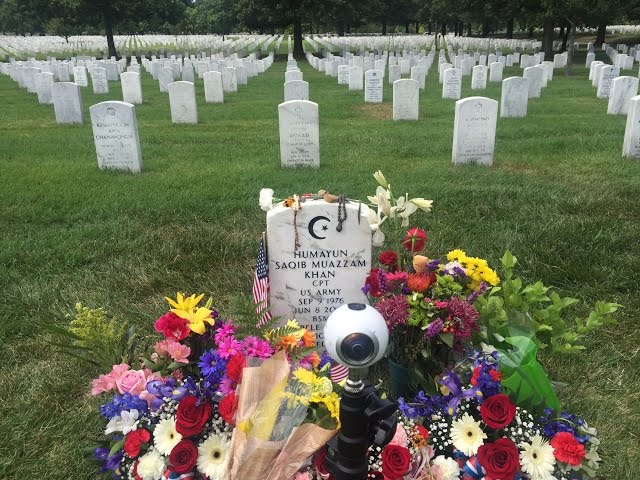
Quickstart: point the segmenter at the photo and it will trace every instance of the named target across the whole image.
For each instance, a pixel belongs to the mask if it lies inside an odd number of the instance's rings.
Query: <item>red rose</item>
[[[226,368],[226,376],[236,383],[240,383],[242,375],[242,371],[245,365],[245,360],[242,354],[235,354],[228,362]]]
[[[487,443],[480,446],[477,453],[477,459],[486,472],[486,476],[496,479],[505,480],[513,480],[520,467],[519,462],[519,451],[513,441],[507,438],[501,438],[492,443]]]
[[[124,450],[129,457],[133,458],[137,457],[140,453],[140,449],[143,444],[149,442],[150,438],[150,433],[145,429],[138,429],[128,433],[125,438],[124,445]]]
[[[382,452],[381,458],[382,460],[382,472],[387,479],[394,480],[402,478],[409,470],[411,459],[411,455],[408,449],[404,447],[396,445],[387,445]]]
[[[398,258],[397,253],[391,250],[388,250],[381,253],[378,258],[379,262],[384,265],[390,267],[394,271],[397,266],[397,260]]]
[[[554,449],[554,456],[560,461],[575,466],[580,465],[586,454],[584,447],[570,432],[558,432],[549,443]]]
[[[407,231],[407,233],[403,241],[403,245],[411,252],[418,252],[423,250],[425,244],[426,236],[425,231],[419,228],[415,227]]]
[[[178,406],[176,418],[176,430],[184,437],[188,437],[196,435],[200,433],[205,424],[210,418],[212,409],[211,404],[205,401],[198,405],[198,399],[193,396],[185,396],[180,402]]]
[[[235,420],[234,418],[236,409],[235,404],[236,396],[234,392],[233,392],[228,395],[220,402],[219,407],[219,412],[224,421],[231,425],[235,425]]]
[[[190,332],[189,321],[179,317],[172,312],[168,312],[168,313],[158,318],[154,324],[154,327],[157,332],[161,333],[168,339],[174,339],[178,341],[182,340],[188,336]]]
[[[197,461],[198,455],[198,451],[194,444],[189,440],[183,439],[173,448],[170,454],[170,460],[174,471],[180,474],[187,473],[193,471]]]
[[[481,404],[480,411],[483,421],[490,427],[494,429],[500,429],[510,424],[514,417],[516,412],[516,407],[506,394],[497,394],[488,398]]]

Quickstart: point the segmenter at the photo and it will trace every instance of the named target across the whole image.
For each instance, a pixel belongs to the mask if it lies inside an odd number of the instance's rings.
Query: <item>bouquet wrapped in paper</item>
[[[283,350],[256,367],[248,367],[243,370],[242,381],[236,392],[238,403],[236,414],[236,425],[232,438],[229,480],[276,479],[292,479],[304,462],[329,441],[337,432],[338,420],[338,398],[328,378],[300,367],[293,372]]]

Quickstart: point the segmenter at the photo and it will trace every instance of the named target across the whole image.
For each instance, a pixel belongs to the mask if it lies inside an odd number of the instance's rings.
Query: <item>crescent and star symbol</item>
[[[316,216],[309,222],[308,227],[309,234],[314,238],[317,239],[324,239],[327,237],[325,236],[318,236],[315,231],[315,225],[318,221],[323,220],[327,221],[328,222],[331,220],[325,216]],[[322,226],[322,231],[327,231],[328,229],[328,225],[326,224]]]

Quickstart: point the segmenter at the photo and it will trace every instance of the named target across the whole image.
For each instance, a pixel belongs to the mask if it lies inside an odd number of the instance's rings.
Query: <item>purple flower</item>
[[[407,320],[409,317],[409,304],[406,295],[396,295],[388,298],[383,298],[375,304],[375,308],[381,313],[390,331],[400,325],[405,325]]]
[[[472,333],[478,330],[478,326],[477,322],[479,315],[476,309],[469,303],[456,297],[452,297],[448,303],[447,309],[450,315],[458,321],[455,337],[465,339],[470,338]]]
[[[432,338],[439,334],[442,330],[444,325],[442,319],[438,318],[435,319],[435,320],[428,325],[426,330],[425,331],[425,336],[429,338]]]

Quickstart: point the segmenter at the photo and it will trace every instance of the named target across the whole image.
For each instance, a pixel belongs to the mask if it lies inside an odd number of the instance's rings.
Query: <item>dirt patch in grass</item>
[[[369,118],[379,120],[392,120],[393,116],[393,107],[391,103],[362,103],[364,104],[359,104],[354,107],[357,112]]]

